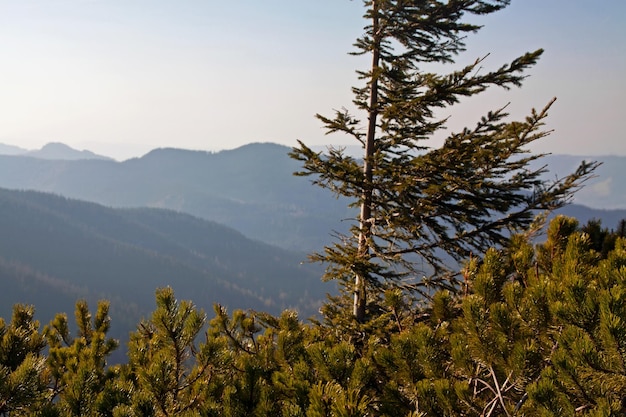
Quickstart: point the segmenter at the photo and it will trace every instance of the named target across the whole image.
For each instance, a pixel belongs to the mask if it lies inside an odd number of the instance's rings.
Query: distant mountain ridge
[[[10,145],[8,145],[0,143],[0,155],[17,155],[26,153],[28,150],[16,146]]]
[[[55,142],[44,145],[40,150],[30,151],[24,155],[42,159],[63,160],[82,160],[86,159],[88,160],[92,159],[113,160],[111,158],[96,154],[87,150],[80,151],[72,148],[62,143]]]
[[[217,301],[231,308],[254,308],[275,313],[286,307],[299,308],[305,316],[315,313],[326,292],[335,290],[334,284],[321,284],[322,266],[301,263],[309,252],[323,250],[323,246],[333,243],[332,233],[346,231],[355,215],[355,209],[347,208],[348,202],[310,184],[309,179],[293,176],[302,167],[287,155],[290,148],[273,144],[251,144],[240,148],[216,153],[175,149],[156,149],[142,157],[120,162],[103,159],[43,159],[20,155],[0,155],[0,195],[0,306],[0,317],[9,317],[12,303],[23,302],[36,305],[43,323],[59,310],[71,313],[76,298],[87,298],[93,306],[99,298],[111,299],[116,337],[120,337],[152,308],[154,288],[170,284],[181,299],[190,299],[207,310]],[[598,174],[581,193],[588,191],[585,198],[600,200],[608,188],[608,196],[626,186],[617,176],[626,158],[608,160]],[[572,203],[557,212],[578,218],[582,224],[591,219],[601,219],[605,227],[614,228],[626,215],[625,209],[601,210]],[[582,158],[576,157],[548,157],[544,162],[560,176],[571,172]]]
[[[320,266],[304,263],[305,253],[292,252],[249,239],[232,229],[185,214],[161,209],[114,209],[86,202],[38,192],[0,189],[0,286],[0,317],[10,317],[10,307],[17,302],[36,305],[41,320],[47,322],[57,311],[71,314],[75,300],[84,298],[94,305],[98,299],[104,298],[112,301],[112,317],[122,336],[153,309],[154,291],[157,287],[172,286],[180,298],[193,300],[197,305],[210,312],[214,303],[220,303],[229,308],[253,308],[277,314],[285,308],[293,308],[300,311],[304,318],[316,313],[327,292],[334,290],[333,285],[320,282],[321,270]]]
[[[40,159],[63,160],[76,160],[89,159],[112,160],[114,159],[97,154],[88,150],[76,150],[65,144],[57,142],[52,142],[45,145],[40,150],[28,150],[18,147],[10,145],[0,144],[0,155],[21,156],[27,156]]]
[[[338,200],[330,193],[311,186],[308,179],[291,175],[300,168],[298,162],[287,157],[288,147],[271,144],[252,144],[234,150],[215,153],[174,149],[157,149],[141,157],[120,162],[104,160],[47,160],[18,156],[0,156],[0,187],[12,189],[27,189],[54,193],[69,197],[115,207],[149,207],[173,209],[233,227],[249,237],[287,248],[308,251],[312,248],[319,248],[330,241],[329,236],[333,230],[346,230],[346,225],[341,220],[351,216],[346,201]]]
[[[331,192],[311,185],[308,178],[292,176],[293,172],[301,170],[299,162],[288,158],[289,147],[270,143],[254,143],[232,150],[216,152],[192,151],[172,148],[156,149],[141,157],[120,162],[109,160],[47,160],[15,156],[0,156],[0,187],[44,191],[114,207],[150,207],[172,209],[229,226],[252,238],[286,248],[311,252],[333,242],[333,231],[346,232],[357,212],[347,207],[350,201],[333,196]],[[626,157],[598,158],[604,162],[597,173],[575,197],[575,202],[597,208],[617,209],[626,207],[626,182],[619,180],[626,169]],[[543,158],[538,163],[548,165],[550,171],[547,177],[562,176],[572,172],[583,158],[556,155]],[[623,217],[625,211],[589,210],[577,210],[592,217]],[[568,206],[559,211],[566,214],[576,206]],[[610,228],[616,225],[608,220],[604,223]]]
[[[559,155],[549,155],[537,162],[542,165],[547,164],[552,179],[555,175],[561,177],[574,171],[582,160],[593,161],[598,161],[602,163],[594,173],[594,177],[585,183],[584,187],[576,193],[574,200],[575,203],[602,210],[626,209],[626,174],[626,156],[581,156]]]

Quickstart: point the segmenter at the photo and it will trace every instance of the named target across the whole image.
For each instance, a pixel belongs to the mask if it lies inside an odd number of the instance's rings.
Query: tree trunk
[[[359,221],[360,227],[358,255],[362,258],[368,258],[370,249],[369,242],[371,235],[372,219],[373,171],[373,156],[375,152],[375,140],[378,110],[378,71],[380,56],[380,32],[378,14],[378,4],[375,0],[372,5],[372,23],[375,45],[372,54],[372,62],[370,86],[370,96],[368,128],[364,152],[363,170],[364,174],[364,183]],[[367,281],[363,271],[357,271],[355,278],[353,313],[357,321],[361,322],[365,320],[367,289]]]

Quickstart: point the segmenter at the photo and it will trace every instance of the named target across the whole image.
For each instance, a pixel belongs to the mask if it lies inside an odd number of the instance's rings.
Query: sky
[[[314,114],[333,115],[333,109],[351,108],[351,86],[359,84],[354,70],[367,68],[367,60],[349,55],[353,41],[363,33],[362,2],[357,0],[0,0],[0,143],[36,150],[49,142],[63,142],[79,150],[86,149],[121,160],[142,155],[154,148],[167,147],[216,151],[235,148],[251,142],[272,142],[295,146],[297,138],[310,145],[355,145],[342,135],[326,136]],[[489,53],[483,67],[493,70],[527,51],[544,48],[546,52],[520,89],[490,91],[444,111],[451,132],[474,124],[483,114],[507,104],[513,118],[524,118],[532,108],[540,108],[557,96],[545,126],[555,132],[534,145],[532,151],[577,155],[626,155],[626,138],[621,124],[626,116],[626,0],[514,0],[508,8],[492,15],[470,20],[485,27],[477,34],[467,37],[467,50],[449,70],[461,67]]]

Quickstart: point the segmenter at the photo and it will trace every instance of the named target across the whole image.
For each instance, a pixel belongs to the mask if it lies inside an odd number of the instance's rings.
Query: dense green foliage
[[[529,52],[494,70],[486,70],[485,57],[451,72],[448,66],[465,50],[465,38],[481,28],[471,20],[497,11],[509,5],[509,0],[464,0],[430,1],[364,0],[366,26],[355,44],[355,55],[366,55],[371,59],[369,68],[357,72],[363,84],[353,88],[356,115],[347,110],[337,111],[333,117],[318,115],[328,133],[343,133],[363,146],[363,159],[354,159],[340,149],[330,148],[326,153],[314,151],[301,142],[290,155],[302,162],[304,170],[296,174],[312,177],[314,183],[352,201],[360,210],[350,233],[311,258],[329,265],[325,278],[339,281],[346,294],[354,297],[353,315],[362,323],[374,315],[384,289],[398,286],[426,294],[434,287],[454,289],[457,285],[446,258],[463,259],[471,253],[482,253],[491,245],[504,244],[511,232],[523,230],[531,224],[538,210],[553,210],[563,205],[597,165],[583,162],[574,173],[554,181],[544,180],[545,167],[532,168],[531,164],[544,155],[529,153],[528,145],[550,134],[542,128],[552,101],[540,111],[533,110],[524,121],[508,121],[505,107],[488,112],[473,127],[450,133],[438,148],[427,143],[438,136],[448,121],[448,110],[460,101],[497,87],[507,89],[521,85],[529,68],[537,62],[543,51]]]
[[[581,227],[571,218],[559,217],[551,222],[545,243],[533,245],[528,236],[516,235],[504,250],[490,249],[483,258],[470,258],[464,269],[465,284],[457,295],[443,289],[421,305],[410,304],[399,290],[387,292],[385,306],[376,320],[357,330],[329,316],[320,322],[302,323],[294,312],[286,310],[279,316],[237,309],[230,314],[218,304],[211,320],[190,301],[177,301],[171,288],[157,290],[155,312],[138,325],[127,348],[128,361],[114,366],[106,362],[118,343],[109,337],[108,303],[101,301],[93,318],[85,302],[76,303],[76,336],[71,337],[67,316],[59,315],[41,331],[30,306],[16,305],[10,324],[0,320],[0,415],[23,416],[329,416],[618,416],[626,413],[626,239],[622,230],[608,231],[593,223]]]

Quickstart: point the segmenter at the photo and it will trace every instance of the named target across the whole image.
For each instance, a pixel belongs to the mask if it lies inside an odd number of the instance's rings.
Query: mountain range
[[[11,306],[17,302],[35,305],[40,319],[45,323],[57,312],[72,312],[75,301],[82,297],[94,306],[99,299],[108,299],[112,302],[111,314],[118,338],[122,337],[153,309],[155,288],[171,285],[178,297],[193,300],[198,306],[210,311],[215,302],[230,308],[257,309],[277,314],[285,308],[297,309],[304,318],[316,313],[327,292],[332,292],[332,285],[320,282],[321,270],[319,266],[304,262],[306,254],[287,250],[249,239],[231,228],[185,214],[161,209],[115,209],[46,193],[0,189],[0,280],[2,287],[0,294],[0,317],[10,317]]]
[[[114,207],[146,207],[165,208],[183,212],[232,227],[249,237],[286,248],[309,251],[313,248],[318,249],[329,242],[329,234],[334,230],[347,230],[347,225],[341,220],[352,216],[346,201],[339,200],[326,191],[312,187],[307,179],[291,175],[299,168],[298,162],[287,157],[288,147],[270,144],[252,144],[235,150],[213,153],[175,149],[157,149],[141,157],[120,162],[99,159],[63,160],[42,159],[29,156],[0,156],[0,188],[44,191]]]
[[[187,213],[234,228],[248,237],[286,248],[309,252],[317,250],[330,243],[332,231],[345,232],[351,224],[345,220],[354,218],[355,211],[347,207],[350,202],[311,185],[307,178],[293,176],[292,173],[301,169],[299,163],[288,157],[289,147],[268,143],[255,143],[232,150],[213,153],[178,149],[156,149],[141,157],[119,162],[108,159],[71,159],[68,155],[78,155],[70,149],[61,159],[43,159],[32,153],[25,155],[0,155],[0,187],[43,191],[114,207],[149,207],[170,209]],[[566,215],[573,210],[582,215],[580,220],[584,222],[592,218],[602,219],[608,227],[616,226],[613,219],[626,217],[626,182],[620,181],[626,166],[626,157],[591,158],[603,162],[596,174],[576,195],[574,203],[560,211]],[[584,157],[549,155],[538,162],[549,167],[548,179],[565,175],[574,170]],[[598,210],[597,211],[576,207],[578,204]]]
[[[65,144],[57,142],[52,142],[47,144],[38,150],[29,150],[10,145],[0,144],[0,155],[15,155],[28,156],[43,159],[66,160],[93,159],[112,160],[114,159],[105,156],[99,155],[88,150],[76,150]]]
[[[307,253],[318,251],[332,242],[332,232],[346,232],[356,214],[346,200],[311,185],[307,178],[292,176],[302,167],[287,155],[290,148],[281,145],[256,143],[232,150],[215,153],[177,149],[156,149],[141,157],[119,162],[103,157],[94,159],[90,153],[52,144],[39,151],[15,154],[15,149],[0,146],[0,195],[0,280],[4,289],[0,292],[0,317],[9,317],[11,304],[22,302],[36,305],[43,323],[60,311],[71,312],[77,298],[86,298],[93,306],[99,298],[111,299],[114,333],[121,338],[152,309],[154,289],[168,284],[175,289],[178,297],[192,300],[208,311],[216,301],[231,308],[252,308],[276,313],[285,308],[297,308],[303,317],[315,314],[326,293],[335,291],[334,284],[321,283],[322,266],[303,263]],[[561,209],[559,213],[575,217],[583,223],[591,219],[599,219],[610,228],[626,217],[625,184],[619,180],[623,174],[626,157],[599,158],[603,163],[595,177],[578,193],[576,202]],[[573,171],[582,157],[550,156],[543,159],[553,176],[561,176]]]

